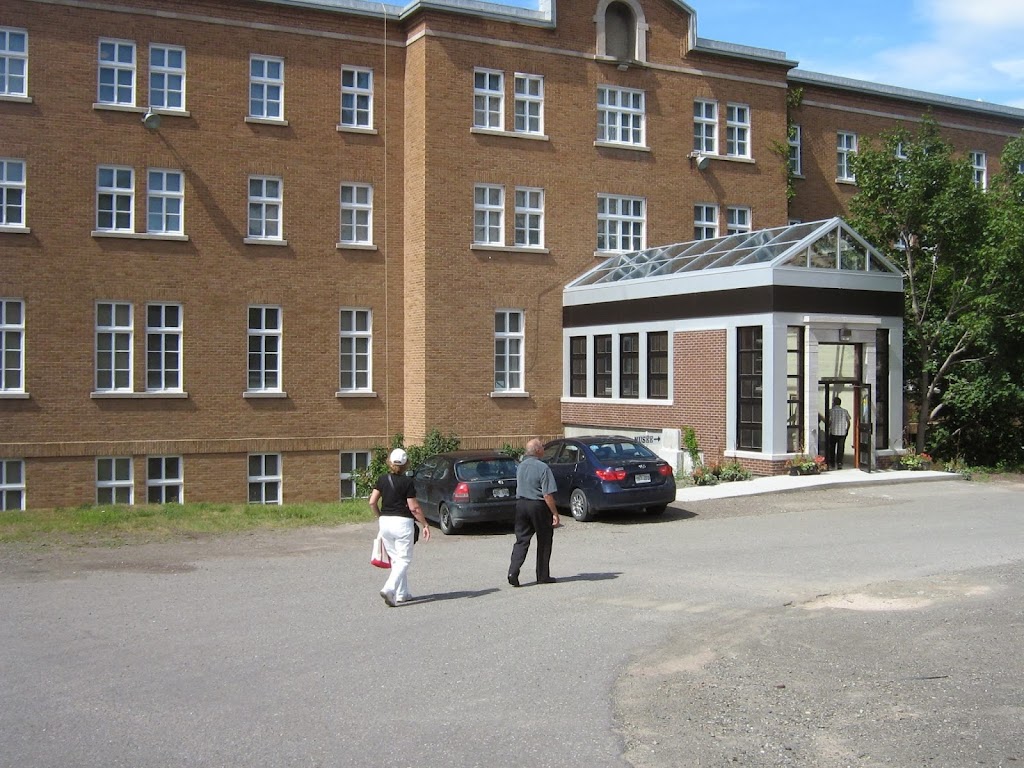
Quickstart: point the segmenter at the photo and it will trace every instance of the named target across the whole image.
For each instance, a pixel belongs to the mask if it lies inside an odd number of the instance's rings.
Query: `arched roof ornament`
[[[626,6],[632,12],[634,20],[634,31],[635,38],[633,47],[636,62],[647,62],[647,33],[649,29],[643,9],[638,0],[599,0],[594,19],[597,32],[597,41],[596,50],[598,58],[616,58],[607,52],[607,30],[606,26],[609,6],[617,3]]]

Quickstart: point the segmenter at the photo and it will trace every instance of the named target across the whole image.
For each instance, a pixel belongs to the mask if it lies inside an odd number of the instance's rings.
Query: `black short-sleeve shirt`
[[[415,488],[413,479],[403,474],[386,473],[379,478],[374,487],[381,493],[381,515],[386,516],[394,516],[415,518],[408,506],[407,499],[415,497]]]

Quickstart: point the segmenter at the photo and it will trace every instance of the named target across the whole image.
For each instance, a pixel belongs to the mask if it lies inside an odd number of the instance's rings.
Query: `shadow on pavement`
[[[457,599],[469,599],[484,596],[499,591],[497,587],[488,589],[472,591],[462,591],[424,595],[402,603],[402,605],[411,605]]]

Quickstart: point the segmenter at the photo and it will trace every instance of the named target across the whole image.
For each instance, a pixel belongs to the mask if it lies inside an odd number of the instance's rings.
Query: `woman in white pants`
[[[396,447],[391,453],[388,460],[389,472],[379,477],[369,498],[369,505],[378,517],[380,533],[392,563],[388,579],[380,593],[389,608],[412,599],[408,586],[407,573],[412,558],[416,523],[420,524],[424,541],[430,540],[430,531],[416,498],[413,479],[403,474],[409,458],[405,450]]]

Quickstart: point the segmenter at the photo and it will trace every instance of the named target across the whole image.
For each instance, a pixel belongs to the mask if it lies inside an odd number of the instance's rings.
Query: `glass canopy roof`
[[[688,242],[614,255],[569,284],[569,288],[590,285],[623,282],[663,276],[680,276],[690,273],[738,267],[777,267],[899,274],[897,269],[853,230],[840,217],[827,220],[793,225]]]

